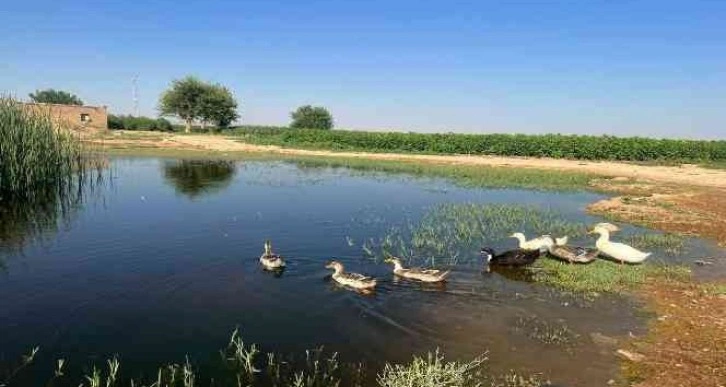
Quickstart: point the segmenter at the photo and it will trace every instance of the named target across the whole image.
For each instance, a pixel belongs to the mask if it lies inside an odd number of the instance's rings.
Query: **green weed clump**
[[[370,132],[360,131],[293,129],[277,127],[240,127],[230,132],[248,143],[329,150],[440,154],[461,154],[560,158],[590,160],[649,161],[708,162],[726,160],[726,140],[703,141],[630,137],[568,135],[553,134],[539,135],[507,134],[463,134],[445,133],[433,134],[393,132]]]
[[[411,363],[404,365],[395,365],[387,364],[377,379],[380,387],[401,387],[405,386],[428,387],[453,387],[480,386],[481,375],[477,372],[486,358],[481,357],[467,363],[453,362],[446,362],[438,350],[434,353],[429,353],[426,358],[415,357]]]
[[[598,260],[586,265],[569,264],[551,259],[539,259],[532,268],[537,269],[533,278],[536,282],[544,283],[559,289],[586,294],[607,293],[622,293],[653,280],[687,280],[692,272],[687,266],[648,262],[638,265],[621,264],[603,260]]]

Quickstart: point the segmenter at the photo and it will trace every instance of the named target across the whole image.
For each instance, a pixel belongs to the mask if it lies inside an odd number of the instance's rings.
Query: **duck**
[[[523,249],[521,248],[508,251],[498,254],[491,248],[486,247],[481,249],[480,253],[487,263],[487,271],[490,271],[490,266],[500,266],[517,267],[529,265],[536,261],[541,255],[542,250],[538,249],[537,250]]]
[[[393,273],[398,276],[409,279],[431,283],[440,282],[444,281],[449,272],[450,271],[443,271],[435,269],[413,268],[404,268],[399,258],[395,257],[391,257],[385,260],[388,263],[392,263],[394,266]]]
[[[596,248],[605,255],[623,263],[627,263],[636,264],[641,263],[647,259],[652,253],[648,252],[643,252],[635,248],[623,243],[611,242],[609,241],[610,232],[607,228],[601,227],[597,227],[588,233],[593,234],[599,234],[599,238],[596,242]]]
[[[338,261],[333,260],[326,264],[326,269],[333,269],[332,279],[340,284],[354,289],[368,291],[372,290],[377,285],[377,281],[375,278],[356,273],[345,273],[343,264]]]
[[[260,262],[266,270],[279,270],[285,267],[285,263],[283,257],[272,252],[272,247],[271,243],[268,239],[264,245],[264,253],[260,257]]]
[[[620,227],[614,224],[606,222],[602,222],[597,224],[593,227],[593,229],[598,228],[602,228],[606,229],[611,233],[615,232],[620,231]]]
[[[553,245],[548,248],[549,255],[562,260],[572,263],[589,263],[595,260],[599,254],[599,250],[588,248],[575,246],[561,245]]]
[[[549,235],[544,235],[534,239],[527,241],[525,235],[520,232],[516,232],[509,237],[516,238],[519,242],[519,248],[527,250],[536,250],[544,248],[546,249],[553,245],[565,245],[568,240],[567,236],[560,238],[553,238]]]

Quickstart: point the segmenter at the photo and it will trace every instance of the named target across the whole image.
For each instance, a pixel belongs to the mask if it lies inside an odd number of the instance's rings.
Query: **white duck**
[[[561,238],[553,238],[548,235],[544,235],[533,239],[528,241],[523,233],[518,232],[509,236],[512,238],[516,238],[519,242],[519,248],[527,250],[547,250],[553,246],[561,246],[567,244],[568,239],[567,235]]]
[[[272,248],[271,241],[267,240],[264,245],[264,253],[260,257],[260,263],[268,270],[277,270],[281,269],[285,267],[285,263],[283,258],[279,255],[273,253]]]
[[[622,263],[624,262],[636,264],[645,261],[652,253],[643,252],[628,245],[622,243],[612,242],[609,241],[610,232],[607,228],[601,227],[596,227],[589,233],[594,234],[599,234],[599,238],[596,242],[596,247],[601,253],[619,261]]]

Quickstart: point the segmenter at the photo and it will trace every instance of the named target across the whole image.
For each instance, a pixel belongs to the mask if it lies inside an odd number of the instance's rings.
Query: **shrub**
[[[144,130],[173,131],[173,126],[169,121],[163,118],[135,117],[130,115],[126,116],[122,115],[118,116],[112,115],[108,115],[108,128],[116,130],[120,129],[131,130]]]

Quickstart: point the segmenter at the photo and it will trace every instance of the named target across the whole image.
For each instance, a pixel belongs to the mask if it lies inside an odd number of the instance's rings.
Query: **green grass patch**
[[[691,270],[685,265],[672,265],[647,262],[640,265],[628,265],[602,260],[598,260],[586,265],[569,264],[552,259],[539,259],[530,270],[535,270],[533,279],[537,282],[549,285],[562,290],[588,294],[603,293],[622,293],[635,289],[641,285],[654,280],[673,280],[684,281],[690,278]]]

